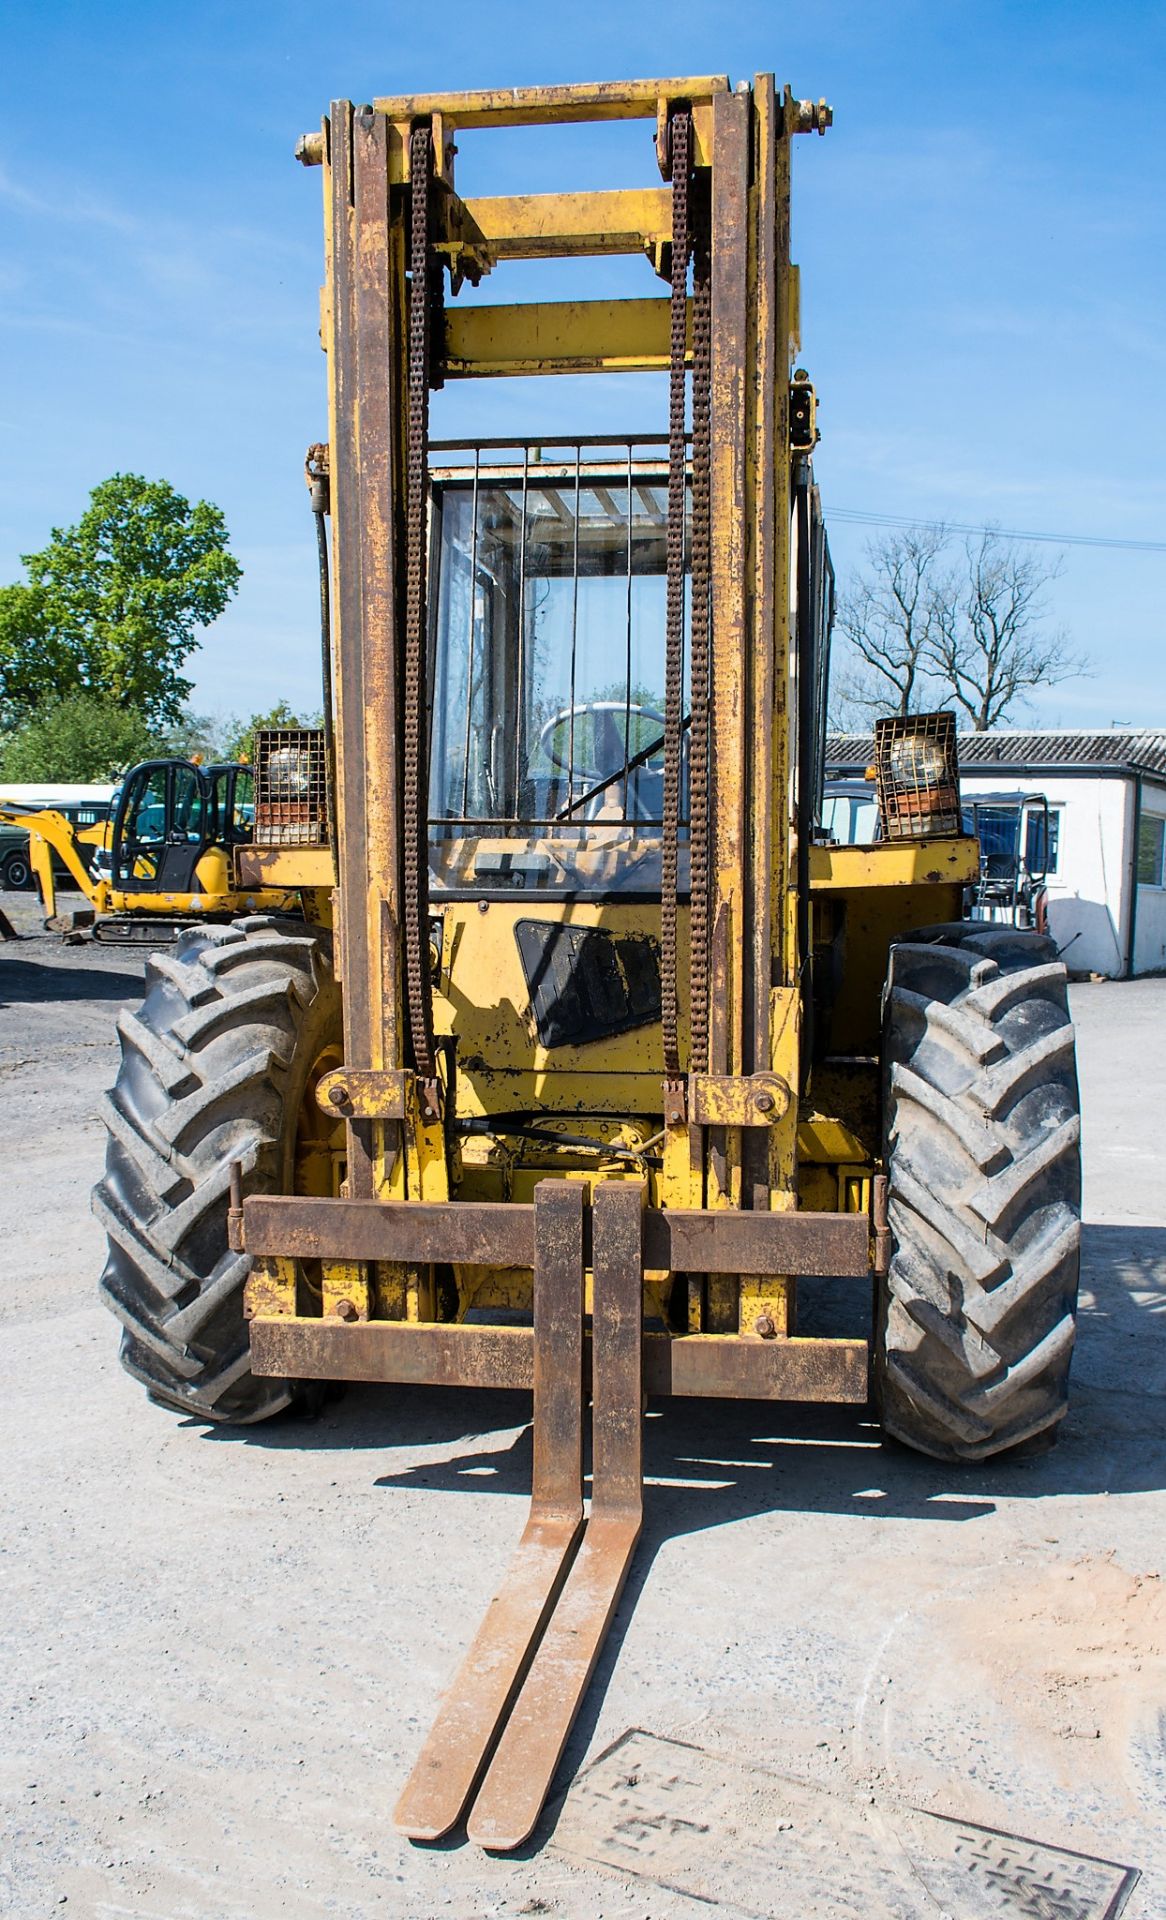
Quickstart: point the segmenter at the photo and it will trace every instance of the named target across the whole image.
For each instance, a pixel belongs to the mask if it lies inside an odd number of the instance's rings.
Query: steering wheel
[[[633,758],[635,749],[625,753],[623,722],[627,719],[628,747],[636,735],[630,721],[639,717],[656,724],[663,733],[665,717],[659,710],[633,702],[610,700],[596,700],[565,708],[545,721],[538,736],[537,751],[543,753],[557,772],[566,773],[570,771],[591,783],[622,770],[626,758]],[[578,718],[592,716],[592,747],[597,749],[601,740],[611,753],[594,752],[594,758],[607,763],[589,767],[577,762],[570,770],[567,754],[570,720],[576,718],[576,741],[578,737]]]

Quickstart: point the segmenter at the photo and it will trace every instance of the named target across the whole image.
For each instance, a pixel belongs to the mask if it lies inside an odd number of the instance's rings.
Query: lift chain
[[[691,1073],[708,1073],[709,1021],[710,834],[709,745],[711,682],[711,259],[706,235],[698,231],[693,246],[693,392],[690,723],[689,761],[690,811],[690,939]]]
[[[688,203],[691,119],[687,108],[674,111],[669,124],[672,213],[669,454],[666,553],[666,626],[661,934],[661,989],[664,1071],[673,1113],[681,1078],[678,1032],[677,956],[678,864],[680,818],[684,659],[684,565],[686,486],[686,351],[689,244]]]
[[[429,957],[426,695],[429,386],[431,379],[430,209],[433,160],[431,129],[428,123],[416,126],[410,136],[411,207],[405,525],[406,567],[403,677],[403,922],[407,1009],[414,1064],[422,1089],[422,1106],[426,1118],[436,1117],[436,1073]]]

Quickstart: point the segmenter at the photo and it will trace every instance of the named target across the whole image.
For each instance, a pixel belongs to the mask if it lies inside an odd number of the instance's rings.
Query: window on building
[[[1164,849],[1166,845],[1166,816],[1143,813],[1139,826],[1137,877],[1140,884],[1158,887],[1164,886]]]

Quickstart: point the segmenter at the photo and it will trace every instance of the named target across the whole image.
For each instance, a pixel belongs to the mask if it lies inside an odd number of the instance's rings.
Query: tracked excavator
[[[1065,1411],[1078,1280],[1078,1095],[1064,969],[1040,933],[960,917],[979,853],[962,828],[952,715],[891,718],[877,727],[878,843],[833,845],[819,828],[833,575],[815,477],[816,392],[799,362],[798,275],[789,258],[791,151],[831,113],[762,76],[732,87],[723,76],[337,101],[298,153],[323,178],[329,439],[315,454],[321,517],[329,520],[333,727],[261,740],[256,764],[283,768],[233,859],[237,885],[293,892],[299,908],[187,931],[148,967],[145,1002],[121,1021],[122,1067],[108,1105],[109,1159],[95,1202],[110,1239],[102,1292],[123,1325],[124,1362],[159,1404],[208,1421],[260,1421],[325,1381],[523,1388],[533,1393],[534,1477],[527,1529],[396,1804],[399,1831],[429,1841],[460,1826],[490,1850],[518,1848],[533,1833],[641,1531],[644,1396],[875,1404],[887,1435],[953,1466],[1048,1441]],[[453,440],[461,382],[628,371],[657,376],[659,414],[627,433]],[[539,191],[538,151],[560,125],[643,127],[641,183],[617,190]],[[633,298],[486,299],[549,261],[615,255],[641,263],[644,286]],[[820,1284],[875,1299],[872,1331],[827,1339],[799,1329],[799,1303]],[[473,163],[496,129],[529,130],[529,192],[477,192]],[[430,437],[431,396],[441,387],[449,434]],[[581,1468],[587,1426],[594,1460],[588,1501]]]
[[[254,910],[298,911],[300,903],[295,889],[237,889],[233,865],[233,852],[252,838],[255,807],[253,767],[240,762],[203,764],[174,757],[139,762],[122,777],[110,817],[93,826],[81,826],[58,808],[27,809],[0,804],[0,824],[27,832],[29,884],[35,885],[48,928],[123,945],[173,940],[194,921],[223,922]],[[86,909],[58,913],[58,876],[88,900]],[[280,761],[265,761],[266,778],[280,784]]]

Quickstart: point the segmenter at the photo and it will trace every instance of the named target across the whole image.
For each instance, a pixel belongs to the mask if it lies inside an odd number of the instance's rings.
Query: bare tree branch
[[[915,527],[887,534],[867,544],[867,567],[840,597],[836,622],[844,643],[833,698],[836,714],[856,717],[889,712],[904,714],[918,708],[927,692],[932,670],[931,627],[938,576],[948,541],[943,527]]]
[[[1051,562],[993,529],[969,539],[957,564],[950,563],[950,537],[941,525],[892,532],[867,544],[867,564],[840,596],[837,623],[842,643],[831,688],[831,722],[844,727],[866,724],[880,713],[904,714],[948,701],[956,705],[973,731],[982,731],[1000,723],[1038,686],[1051,686],[1091,672],[1090,664],[1063,628],[1050,628],[1047,589],[1063,570],[1059,556]]]
[[[991,529],[966,543],[964,579],[945,582],[933,599],[926,646],[929,665],[976,732],[997,725],[1033,687],[1056,684],[1089,672],[1089,659],[1074,648],[1065,629],[1048,629],[1047,587],[1063,570],[1059,556],[1051,564]]]

